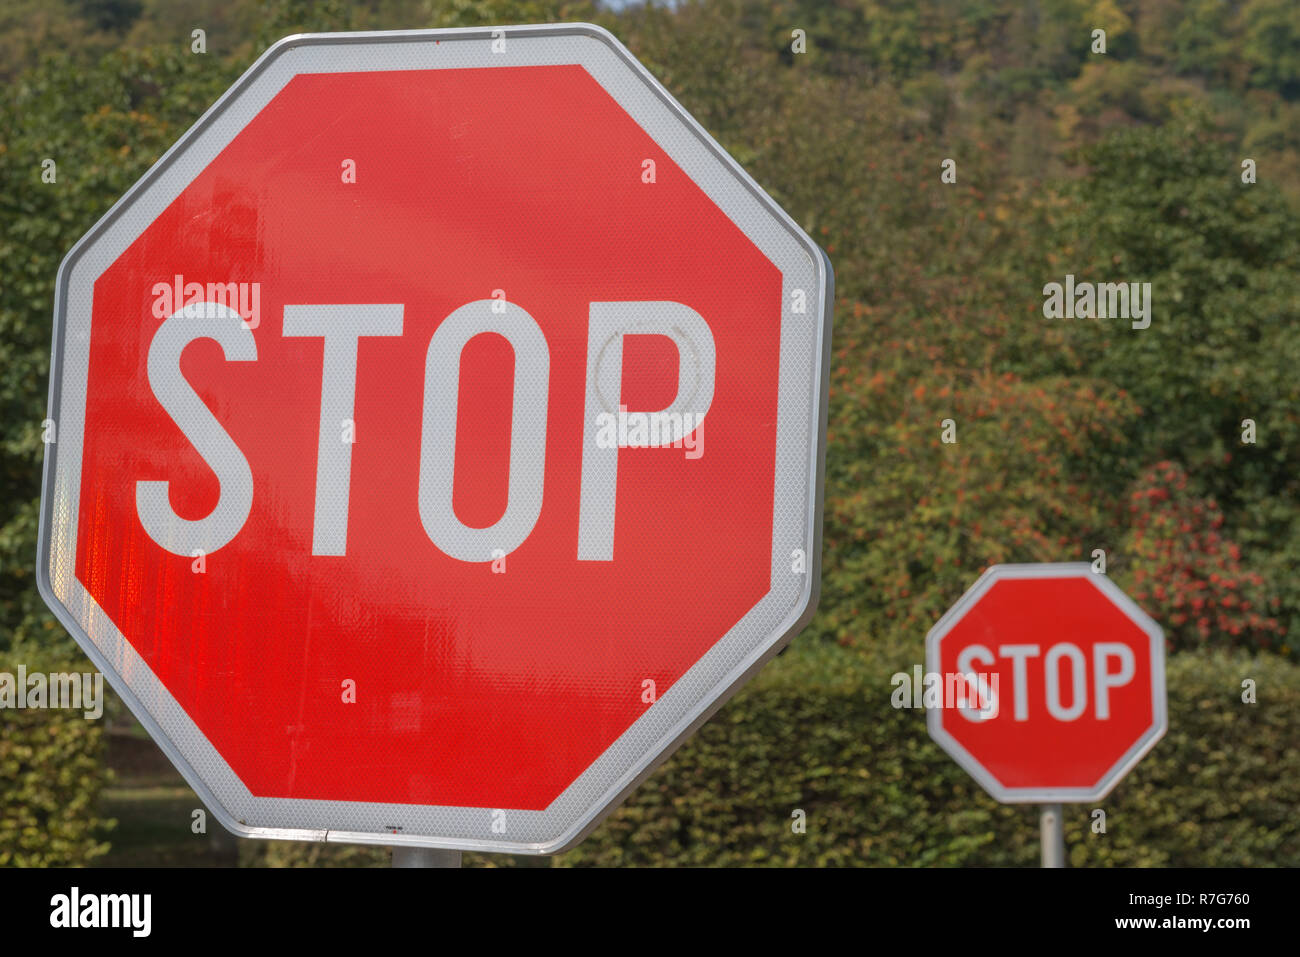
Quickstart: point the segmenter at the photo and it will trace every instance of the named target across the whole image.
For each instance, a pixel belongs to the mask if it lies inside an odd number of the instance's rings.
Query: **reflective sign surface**
[[[293,38],[274,47],[69,255],[60,272],[52,406],[60,437],[47,464],[40,563],[46,598],[226,825],[253,835],[548,852],[570,844],[810,615],[817,587],[829,271],[821,254],[603,30],[568,26]]]

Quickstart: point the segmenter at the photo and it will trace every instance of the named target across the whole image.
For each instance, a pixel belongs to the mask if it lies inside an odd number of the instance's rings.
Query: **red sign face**
[[[1050,803],[1100,800],[1165,732],[1164,641],[1162,630],[1105,576],[1093,573],[1087,564],[993,566],[928,634],[926,668],[940,692],[926,702],[931,736],[999,801]]]
[[[689,125],[604,31],[569,27],[507,31],[499,53],[488,31],[425,34],[423,45],[379,38],[291,43],[258,64],[138,198],[133,225],[129,208],[65,270],[67,331],[56,399],[85,410],[52,477],[68,508],[49,517],[52,604],[121,683],[181,768],[247,833],[347,832],[341,839],[546,851],[571,842],[735,685],[739,670],[771,653],[812,610],[819,520],[816,514],[827,278],[821,253]]]

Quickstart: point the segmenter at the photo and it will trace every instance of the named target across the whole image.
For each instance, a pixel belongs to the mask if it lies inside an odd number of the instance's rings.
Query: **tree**
[[[1242,184],[1238,153],[1228,148],[1204,118],[1196,115],[1158,128],[1119,131],[1081,153],[1089,172],[1069,193],[1070,205],[1058,227],[1066,242],[1058,261],[1080,280],[1151,283],[1150,328],[1134,329],[1125,319],[1061,320],[1079,355],[1088,357],[1081,371],[1131,392],[1143,412],[1129,427],[1134,466],[1169,459],[1193,474],[1222,509],[1227,532],[1247,550],[1251,570],[1259,572],[1282,601],[1279,617],[1287,631],[1300,622],[1300,584],[1275,563],[1274,555],[1300,556],[1300,386],[1294,371],[1300,363],[1300,339],[1294,333],[1300,309],[1296,296],[1294,264],[1300,259],[1294,209],[1272,184]]]

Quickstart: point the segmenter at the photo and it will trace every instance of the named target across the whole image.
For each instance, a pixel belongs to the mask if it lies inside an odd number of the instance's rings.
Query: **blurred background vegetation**
[[[1067,840],[1074,865],[1300,865],[1300,672],[1294,649],[1300,621],[1300,335],[1300,216],[1300,5],[1291,0],[728,0],[611,8],[545,0],[7,0],[0,12],[0,416],[0,669],[85,670],[88,662],[40,603],[33,574],[54,277],[61,257],[272,41],[293,32],[593,20],[611,29],[832,256],[837,280],[822,600],[815,623],[578,849],[552,861],[467,857],[477,864],[1034,864],[1038,847],[1032,809],[998,806],[928,740],[922,712],[891,709],[889,676],[922,660],[924,633],[990,562],[1087,560],[1104,548],[1110,575],[1167,629],[1171,732],[1106,801],[1107,834],[1092,833],[1088,806],[1067,810]],[[0,723],[0,864],[101,863],[386,864],[383,849],[311,847],[191,833],[197,800],[115,700],[104,723],[67,712],[5,712]],[[1042,286],[1069,273],[1083,280],[1153,282],[1152,327],[1139,333],[1120,320],[1045,320]],[[955,419],[959,443],[940,443],[940,420]],[[939,182],[944,159],[957,161],[957,184]],[[1257,682],[1258,704],[1241,702],[1245,678]],[[1106,54],[1091,53],[1093,29],[1106,30]],[[1256,161],[1258,183],[1242,183],[1242,160]],[[806,31],[807,53],[792,53],[792,30]],[[193,29],[206,31],[206,53],[191,52]],[[1243,419],[1256,422],[1257,443],[1242,443]],[[42,182],[44,159],[57,162],[57,182]],[[806,834],[790,828],[795,808],[807,814]]]

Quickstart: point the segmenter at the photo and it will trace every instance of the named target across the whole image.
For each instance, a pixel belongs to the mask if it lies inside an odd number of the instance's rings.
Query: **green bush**
[[[805,642],[772,663],[578,847],[549,861],[556,866],[1037,866],[1040,853],[1036,807],[998,805],[928,738],[923,710],[896,710],[890,705],[892,665],[832,646]],[[1103,803],[1066,806],[1066,840],[1070,866],[1298,866],[1300,857],[1300,666],[1275,657],[1198,651],[1175,654],[1167,664],[1169,732]],[[241,864],[276,866],[387,866],[388,850],[279,842],[244,842]],[[542,860],[496,855],[465,855],[465,866],[545,865]],[[1255,680],[1258,704],[1242,703],[1242,681]],[[1106,833],[1094,833],[1092,811],[1105,810]],[[806,832],[793,832],[795,809],[806,814]]]
[[[584,843],[555,862],[561,865],[998,865],[1033,866],[1039,855],[1037,808],[998,805],[929,739],[922,710],[893,710],[888,669],[833,647],[813,648],[781,657],[717,715]],[[1168,666],[1169,733],[1099,807],[1106,812],[1106,834],[1092,833],[1092,805],[1070,805],[1066,811],[1066,841],[1071,866],[1297,866],[1300,857],[1300,667],[1268,655],[1256,658],[1192,652],[1172,656]],[[1257,683],[1258,704],[1243,704],[1241,682],[1248,677]],[[792,813],[798,808],[806,813],[806,834],[794,833]]]
[[[335,867],[390,867],[390,849],[382,846],[356,845],[312,842],[253,840],[243,840],[239,847],[239,867],[304,868]]]
[[[82,866],[107,852],[110,846],[101,839],[114,822],[99,818],[97,810],[100,794],[112,776],[103,760],[102,721],[87,720],[81,710],[53,709],[7,709],[0,711],[0,866]],[[58,663],[17,649],[0,655],[0,671],[16,674],[19,663],[26,666],[28,673],[86,671],[90,667],[87,661]]]

